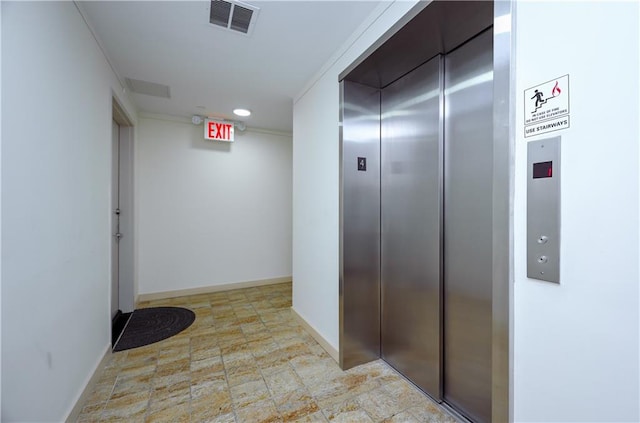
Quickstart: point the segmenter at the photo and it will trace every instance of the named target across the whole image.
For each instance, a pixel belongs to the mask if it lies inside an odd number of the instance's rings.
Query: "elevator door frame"
[[[438,1],[418,4],[345,70],[338,79],[341,83],[340,192],[340,350],[341,364],[345,369],[362,363],[355,360],[345,362],[344,357],[354,357],[353,351],[345,351],[345,320],[349,320],[345,306],[349,298],[358,294],[351,289],[349,275],[345,275],[344,223],[343,216],[345,204],[343,171],[347,164],[343,159],[343,92],[344,81],[362,84],[379,89],[405,74],[438,53],[446,53],[489,27],[494,27],[493,44],[493,158],[492,239],[492,266],[491,381],[492,421],[513,421],[513,289],[513,223],[512,219],[515,106],[515,97],[512,65],[513,35],[512,19],[515,2],[509,0],[492,2],[490,14],[485,9],[488,2],[454,2]],[[420,45],[419,50],[403,55],[402,45]],[[458,25],[463,20],[466,25]]]

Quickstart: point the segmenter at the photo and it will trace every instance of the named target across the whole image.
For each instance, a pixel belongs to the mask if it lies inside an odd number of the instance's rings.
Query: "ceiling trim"
[[[127,86],[120,74],[116,70],[111,59],[108,54],[96,32],[91,24],[87,14],[83,7],[81,2],[77,0],[73,0],[73,3],[78,11],[93,38],[97,44],[103,55],[108,64],[119,83],[123,93],[127,92],[126,88]]]

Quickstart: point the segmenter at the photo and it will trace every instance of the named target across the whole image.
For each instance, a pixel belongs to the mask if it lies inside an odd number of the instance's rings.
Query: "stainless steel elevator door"
[[[491,418],[491,364],[492,234],[493,93],[493,32],[488,30],[447,55],[445,61],[445,172],[444,219],[445,223],[444,256],[444,400],[475,422],[489,422]]]
[[[343,229],[341,236],[340,325],[340,365],[345,369],[379,358],[380,352],[380,287],[379,283],[380,253],[380,90],[344,80],[341,86],[341,143],[341,225]],[[360,168],[360,161],[364,159],[367,168]]]
[[[402,78],[383,89],[381,99],[381,292],[382,296],[381,353],[385,360],[428,394],[437,399],[441,398],[441,254],[441,143],[442,127],[440,118],[442,94],[441,59],[437,56]]]

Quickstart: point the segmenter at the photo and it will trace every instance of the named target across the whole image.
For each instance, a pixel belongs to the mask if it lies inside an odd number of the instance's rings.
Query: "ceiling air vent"
[[[235,1],[217,0],[212,0],[210,10],[210,23],[233,31],[242,33],[250,36],[259,12],[259,8],[248,4]]]
[[[151,82],[129,78],[125,78],[128,87],[131,92],[136,93],[148,95],[157,97],[170,98],[170,90],[169,86]]]

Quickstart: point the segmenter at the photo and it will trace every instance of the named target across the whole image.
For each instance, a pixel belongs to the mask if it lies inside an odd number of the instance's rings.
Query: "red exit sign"
[[[231,123],[224,122],[207,119],[205,119],[204,132],[204,138],[208,140],[218,141],[233,142],[234,140],[234,125]]]

